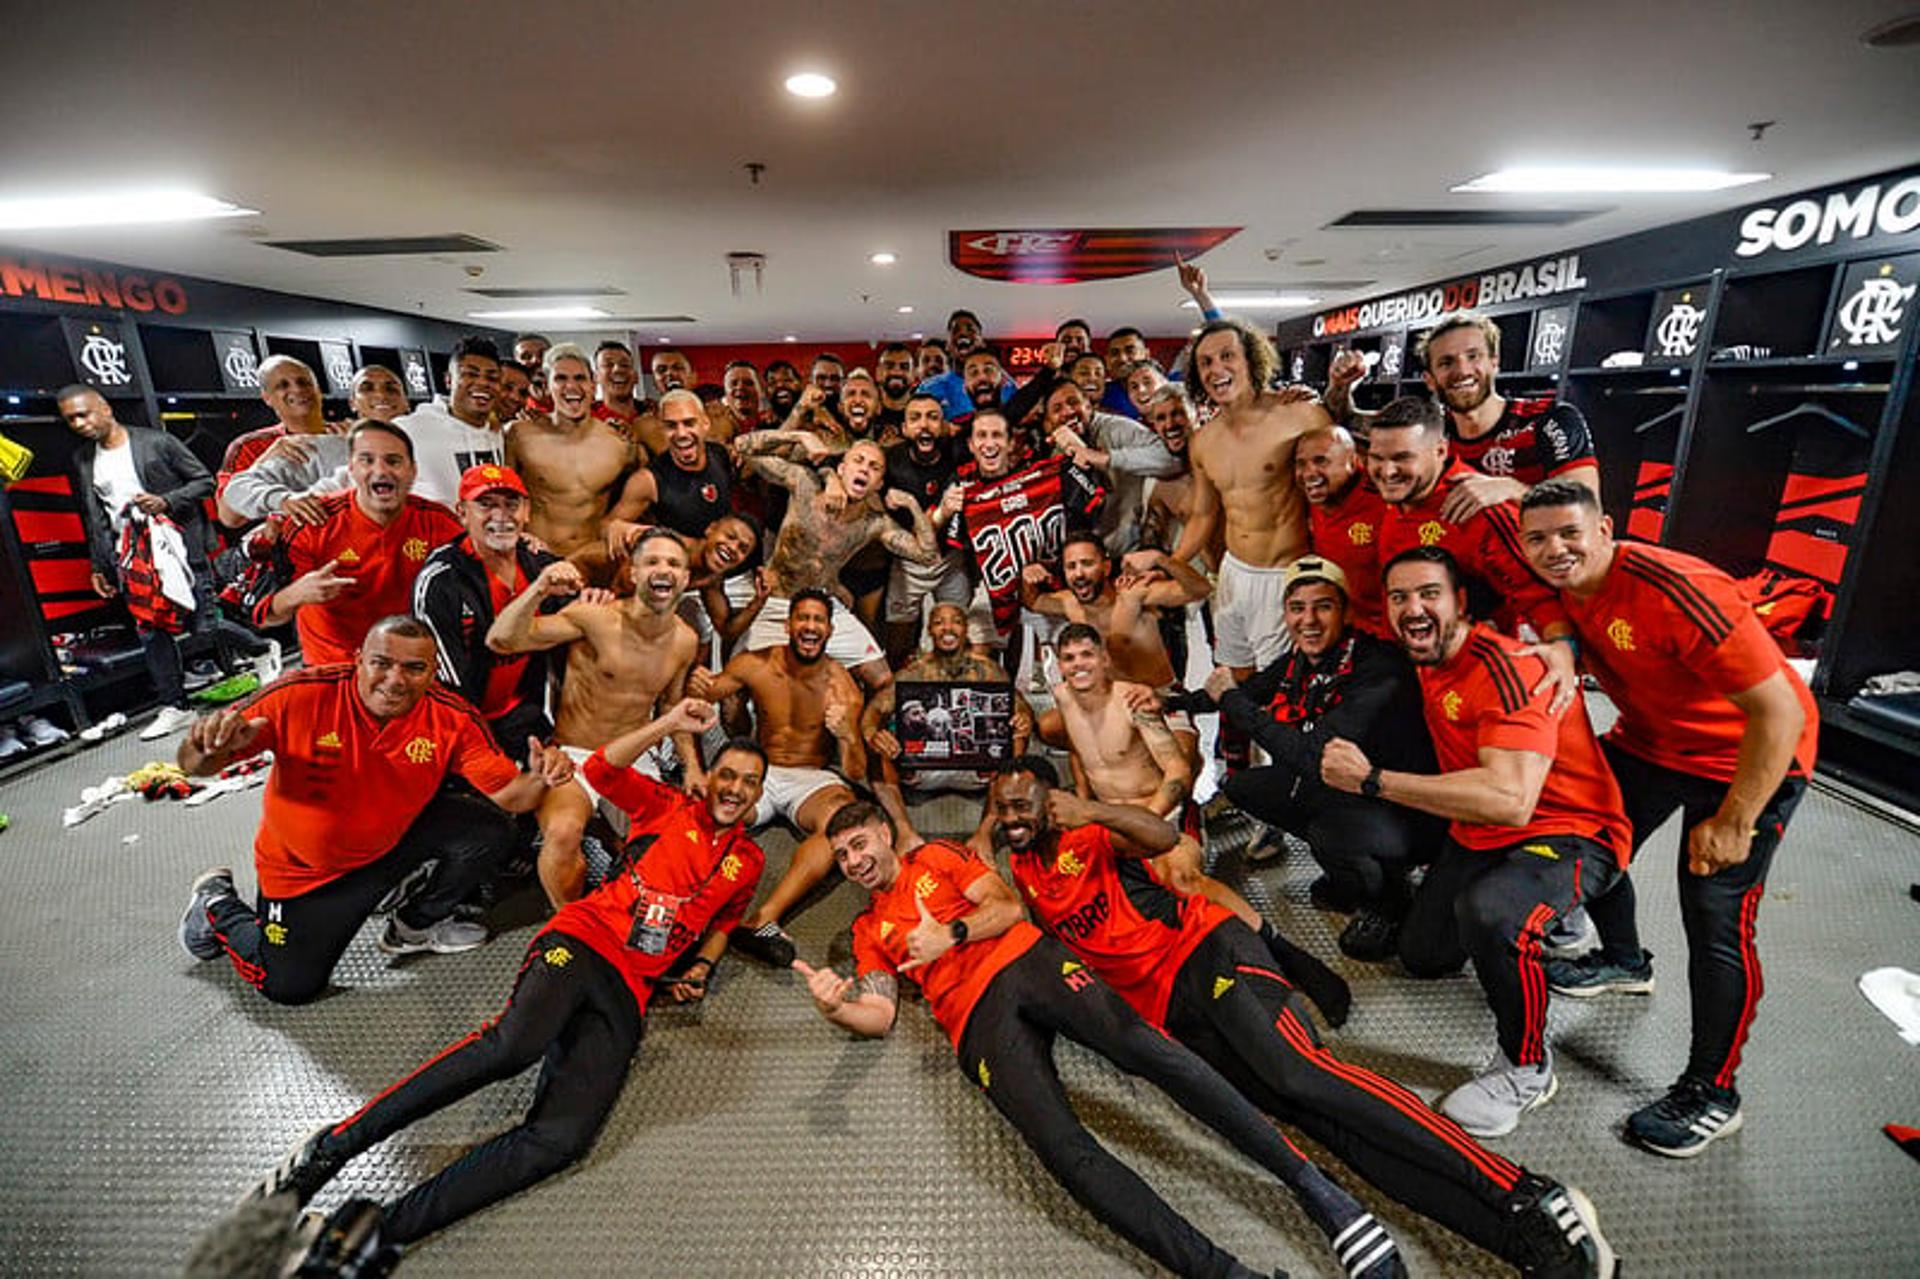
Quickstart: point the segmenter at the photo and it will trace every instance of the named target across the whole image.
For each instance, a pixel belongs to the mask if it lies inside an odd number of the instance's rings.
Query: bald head
[[[1358,453],[1354,439],[1343,426],[1329,425],[1314,430],[1300,437],[1296,445],[1294,460],[1295,480],[1310,504],[1318,506],[1339,501],[1349,491],[1359,472]]]

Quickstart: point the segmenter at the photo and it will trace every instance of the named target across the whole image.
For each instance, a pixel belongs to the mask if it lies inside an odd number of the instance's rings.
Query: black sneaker
[[[734,928],[729,935],[730,947],[749,957],[777,968],[789,968],[798,955],[792,939],[776,922],[770,922],[751,929],[744,926]]]
[[[1277,861],[1284,857],[1288,851],[1287,833],[1278,828],[1262,824],[1253,840],[1243,854],[1245,861],[1254,865],[1266,865]]]
[[[1682,1076],[1663,1098],[1630,1115],[1625,1126],[1628,1138],[1646,1150],[1673,1158],[1688,1158],[1698,1155],[1713,1141],[1736,1133],[1744,1125],[1737,1090],[1719,1087],[1691,1076]]]
[[[1596,1210],[1582,1190],[1528,1174],[1509,1198],[1504,1208],[1510,1217],[1510,1248],[1505,1258],[1516,1265],[1525,1279],[1610,1279],[1618,1270],[1617,1256],[1599,1229]]]
[[[1360,893],[1349,885],[1337,881],[1330,876],[1322,875],[1311,884],[1309,890],[1309,901],[1316,908],[1327,912],[1347,914],[1354,912],[1361,904]]]
[[[209,915],[210,905],[225,898],[238,896],[231,868],[219,867],[204,873],[195,880],[191,888],[189,901],[181,919],[178,936],[182,948],[195,959],[204,962],[217,958],[225,949],[215,930]]]
[[[324,1125],[312,1132],[291,1150],[280,1163],[249,1190],[242,1200],[244,1204],[285,1192],[292,1193],[303,1207],[345,1166],[346,1159],[321,1153],[323,1144],[333,1125]]]
[[[1336,941],[1341,951],[1351,958],[1365,962],[1384,962],[1397,955],[1401,924],[1399,919],[1371,907],[1362,907],[1352,917]]]
[[[1601,951],[1590,952],[1575,959],[1549,959],[1544,965],[1549,986],[1554,992],[1577,998],[1590,998],[1609,993],[1651,995],[1655,989],[1651,951],[1642,950],[1639,964],[1623,964],[1608,960]]]

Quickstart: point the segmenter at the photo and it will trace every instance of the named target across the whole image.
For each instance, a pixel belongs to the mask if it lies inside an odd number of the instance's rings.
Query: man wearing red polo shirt
[[[374,622],[352,665],[322,666],[288,674],[241,705],[195,722],[178,754],[179,766],[190,775],[210,776],[237,760],[268,750],[275,753],[254,848],[258,903],[250,908],[237,894],[230,869],[217,868],[196,880],[180,930],[181,945],[202,962],[226,953],[241,976],[275,1003],[306,1003],[326,989],[333,968],[363,921],[431,859],[439,865],[396,906],[379,944],[387,954],[459,952],[485,943],[486,928],[451,913],[491,872],[508,842],[505,824],[480,800],[441,790],[448,773],[457,773],[501,811],[529,812],[549,788],[569,781],[573,769],[563,752],[528,739],[528,771],[522,773],[494,744],[473,706],[435,683],[436,653],[430,631],[409,616],[390,616]]]
[[[561,908],[532,941],[508,1002],[498,1017],[441,1053],[348,1118],[312,1133],[252,1193],[260,1198],[287,1191],[304,1204],[351,1160],[397,1132],[492,1083],[545,1061],[534,1103],[523,1122],[489,1139],[380,1210],[379,1241],[390,1247],[408,1245],[554,1174],[585,1155],[625,1085],[656,991],[681,1004],[698,1000],[759,880],[765,857],[740,824],[754,810],[765,770],[765,756],[751,741],[731,740],[715,756],[704,798],[695,798],[639,774],[630,765],[674,732],[697,733],[716,722],[712,704],[688,699],[651,723],[607,744],[583,766],[597,788],[629,812],[632,834],[620,872],[598,890]]]
[[[294,620],[307,665],[351,662],[371,624],[378,618],[410,612],[414,581],[432,550],[463,535],[462,525],[446,507],[410,494],[416,470],[411,439],[397,426],[366,419],[349,432],[349,489],[323,497],[324,519],[283,533],[274,550],[274,567],[257,589],[251,604],[253,624],[262,630]]]
[[[1130,1073],[1143,1077],[1279,1178],[1343,1257],[1345,1275],[1367,1279],[1404,1275],[1397,1253],[1374,1217],[1310,1163],[1210,1066],[1151,1026],[1068,950],[1021,918],[1020,900],[990,867],[961,845],[935,840],[899,853],[892,823],[876,805],[853,800],[835,812],[826,829],[838,866],[873,897],[852,928],[857,980],[794,961],[821,1016],[856,1035],[877,1038],[891,1032],[897,1009],[898,976],[918,982],[936,1020],[953,1042],[960,1066],[1018,1131],[1058,1182],[1100,1220],[1178,1275],[1252,1279],[1255,1274],[1201,1233],[1084,1129],[1061,1088],[1051,1055],[1055,1037],[1064,1034]]]
[[[1671,1157],[1690,1157],[1743,1125],[1735,1075],[1763,986],[1755,936],[1756,916],[1770,862],[1814,769],[1819,717],[1811,695],[1729,576],[1705,561],[1664,547],[1614,543],[1611,522],[1585,486],[1558,479],[1537,485],[1521,503],[1522,539],[1537,571],[1558,590],[1581,640],[1584,661],[1621,713],[1602,746],[1623,791],[1637,849],[1679,809],[1684,815],[1678,892],[1691,961],[1692,1037],[1686,1069],[1665,1096],[1629,1116],[1625,1131],[1641,1147]],[[1653,991],[1652,957],[1639,946],[1632,883],[1626,877],[1590,905],[1602,949],[1578,960],[1549,963],[1548,978],[1555,991],[1578,996]]]
[[[1626,869],[1632,842],[1619,791],[1580,703],[1556,713],[1542,660],[1521,644],[1469,619],[1461,569],[1443,548],[1421,546],[1388,562],[1385,584],[1389,621],[1418,671],[1439,775],[1383,770],[1347,739],[1335,738],[1322,749],[1322,779],[1337,790],[1374,797],[1450,819],[1449,835],[1409,908],[1401,933],[1401,960],[1415,977],[1446,976],[1470,959],[1494,1013],[1500,1049],[1490,1070],[1442,1098],[1439,1108],[1477,1138],[1499,1137],[1513,1131],[1522,1115],[1550,1100],[1558,1086],[1545,1036],[1548,991],[1541,946],[1548,926],[1590,897],[1606,891]]]

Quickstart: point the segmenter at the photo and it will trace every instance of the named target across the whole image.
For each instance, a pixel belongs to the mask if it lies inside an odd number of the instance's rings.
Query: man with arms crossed
[[[1152,1027],[1058,942],[1021,918],[1019,898],[986,863],[944,840],[901,852],[884,813],[871,804],[850,803],[835,813],[828,829],[834,857],[846,876],[870,892],[872,901],[852,925],[856,980],[795,962],[822,1017],[860,1037],[883,1038],[895,1023],[900,975],[919,983],[935,1019],[952,1041],[962,1072],[988,1096],[1057,1181],[1097,1218],[1177,1275],[1253,1279],[1256,1274],[1197,1230],[1083,1128],[1060,1083],[1052,1055],[1055,1038],[1063,1034],[1152,1084],[1278,1178],[1334,1247],[1351,1279],[1388,1279],[1405,1273],[1393,1244],[1377,1221],[1308,1161],[1211,1067]]]
[[[860,734],[861,698],[858,686],[842,666],[827,659],[833,601],[818,587],[796,591],[784,622],[788,641],[779,647],[746,651],[734,657],[718,675],[696,668],[687,686],[694,696],[718,702],[744,689],[752,703],[759,739],[770,765],[754,824],[765,825],[777,817],[794,825],[803,835],[781,880],[735,931],[732,942],[742,952],[781,968],[793,962],[793,942],[779,922],[833,867],[832,851],[823,832],[831,813],[854,797],[845,779],[864,776],[867,764]]]
[[[676,611],[689,579],[688,552],[677,534],[655,528],[634,544],[631,557],[637,592],[631,597],[617,600],[600,591],[547,616],[539,610],[550,597],[580,593],[586,585],[577,567],[562,560],[543,569],[529,588],[501,609],[486,638],[490,649],[507,656],[570,645],[554,735],[556,742],[577,760],[654,717],[660,707],[680,699],[697,656],[698,636]],[[586,779],[576,777],[573,785],[557,789],[539,808],[543,841],[537,865],[541,883],[555,907],[579,898],[588,886],[588,867],[581,841],[599,799]],[[694,737],[684,733],[672,739],[690,790],[698,792],[705,779]],[[662,771],[656,756],[651,771]]]
[[[1558,590],[1581,640],[1584,661],[1621,713],[1602,747],[1625,796],[1636,851],[1679,809],[1683,815],[1678,888],[1689,953],[1692,1035],[1687,1067],[1665,1096],[1629,1116],[1625,1131],[1637,1144],[1658,1154],[1688,1158],[1742,1127],[1743,1117],[1734,1078],[1763,986],[1754,929],[1769,866],[1815,766],[1819,714],[1808,689],[1784,658],[1736,584],[1712,564],[1662,546],[1617,543],[1591,489],[1573,480],[1551,480],[1536,486],[1521,503],[1522,538],[1535,569]],[[1652,958],[1638,943],[1631,878],[1588,903],[1602,946],[1587,957],[1547,965],[1554,990],[1582,998],[1610,991],[1652,993]]]
[[[1610,1275],[1614,1264],[1587,1197],[1489,1152],[1397,1082],[1336,1059],[1321,1043],[1293,989],[1269,967],[1272,958],[1233,914],[1203,898],[1173,892],[1146,871],[1140,859],[1170,852],[1183,839],[1173,827],[1137,806],[1100,804],[1063,791],[1046,760],[1020,759],[996,777],[988,804],[995,842],[1008,850],[1013,880],[1043,929],[1062,941],[1145,1019],[1197,1053],[1266,1113],[1304,1130],[1393,1197],[1496,1253],[1535,1279]],[[1385,1244],[1385,1231],[1337,1243],[1343,1260]]]

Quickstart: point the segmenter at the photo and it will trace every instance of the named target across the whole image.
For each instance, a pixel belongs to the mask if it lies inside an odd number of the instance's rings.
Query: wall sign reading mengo
[[[165,277],[157,278],[53,262],[0,258],[0,297],[37,299],[41,301],[143,313],[156,311],[181,316],[189,310],[187,290],[179,281]]]
[[[1457,280],[1344,308],[1313,318],[1314,337],[1334,336],[1386,326],[1415,323],[1435,319],[1449,312],[1478,307],[1489,307],[1582,289],[1589,283],[1581,272],[1578,253],[1543,260],[1520,267]]]

